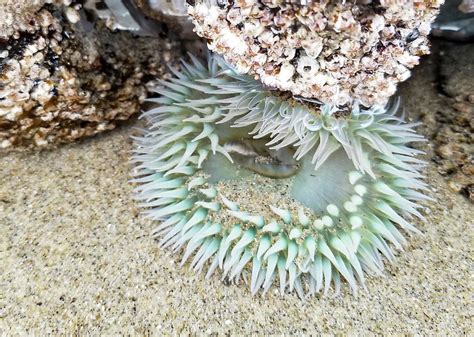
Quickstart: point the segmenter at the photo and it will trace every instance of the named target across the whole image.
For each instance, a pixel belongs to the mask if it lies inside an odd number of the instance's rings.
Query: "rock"
[[[422,123],[418,129],[430,140],[430,146],[426,150],[433,161],[437,163],[437,171],[446,178],[450,189],[465,196],[474,202],[474,84],[472,80],[474,76],[474,65],[472,58],[474,51],[474,44],[464,44],[438,40],[433,40],[433,54],[424,59],[420,67],[416,69],[412,79],[402,86],[400,92],[405,101],[405,107],[413,119],[419,119]]]
[[[112,31],[107,28],[104,21],[93,19],[93,13],[87,11],[75,2],[66,1],[8,1],[0,6],[0,75],[0,148],[15,145],[28,145],[43,146],[70,141],[114,128],[120,122],[128,119],[139,111],[140,105],[147,96],[146,84],[151,80],[167,76],[167,64],[175,64],[181,58],[182,47],[178,39],[170,38],[164,30],[158,37],[139,37],[125,31]]]
[[[440,74],[443,80],[442,86],[446,94],[451,97],[459,97],[465,100],[469,100],[469,96],[474,95],[474,81],[472,80],[474,77],[474,62],[472,62],[474,51],[474,43],[467,43],[463,44],[459,43],[442,41],[441,45],[443,51],[440,60]]]

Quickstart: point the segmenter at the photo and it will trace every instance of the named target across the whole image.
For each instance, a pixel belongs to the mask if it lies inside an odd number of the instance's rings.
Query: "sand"
[[[362,290],[357,297],[350,296],[346,284],[340,297],[317,297],[302,301],[295,295],[280,296],[275,289],[265,296],[252,296],[247,285],[224,284],[217,275],[208,280],[178,265],[180,258],[160,249],[148,234],[154,225],[140,215],[132,196],[132,187],[127,182],[131,170],[128,159],[132,145],[129,138],[133,125],[128,125],[109,133],[53,150],[38,152],[12,151],[0,153],[0,335],[56,334],[109,335],[118,333],[140,335],[211,334],[313,334],[317,333],[363,335],[372,334],[391,334],[454,335],[473,334],[473,276],[474,208],[466,198],[451,191],[431,159],[426,170],[427,179],[431,186],[431,195],[437,200],[431,203],[426,222],[415,223],[424,234],[409,237],[409,245],[386,270],[384,278],[368,277],[367,290]],[[424,147],[429,161],[433,145],[428,143]],[[414,95],[419,106],[423,106],[423,95]],[[429,89],[416,86],[420,94]]]
[[[13,153],[2,155],[0,169],[0,262],[0,332],[8,334],[59,333],[110,334],[124,331],[136,334],[215,333],[349,333],[353,334],[380,333],[462,334],[472,332],[472,251],[474,210],[466,199],[448,191],[445,183],[431,164],[426,172],[435,198],[426,222],[417,224],[424,234],[409,238],[410,244],[387,269],[385,278],[368,278],[368,289],[355,298],[345,289],[341,297],[313,298],[303,302],[295,295],[281,296],[273,292],[252,297],[246,285],[226,285],[216,276],[209,280],[177,265],[180,258],[162,250],[148,235],[154,224],[139,215],[128,182],[130,168],[127,161],[131,143],[128,138],[130,127],[124,127],[116,132],[50,151],[31,153]]]

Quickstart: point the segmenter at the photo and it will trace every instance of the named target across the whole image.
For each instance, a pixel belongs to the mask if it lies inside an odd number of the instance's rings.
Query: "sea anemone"
[[[148,125],[135,140],[133,181],[136,185],[136,197],[148,217],[160,223],[152,232],[164,247],[171,247],[173,251],[183,250],[182,265],[188,260],[195,271],[207,269],[207,278],[220,268],[223,278],[232,281],[246,280],[254,294],[261,289],[266,292],[277,279],[282,293],[295,290],[301,297],[328,290],[333,282],[337,294],[343,277],[354,294],[364,282],[365,274],[382,274],[385,259],[394,260],[394,249],[402,249],[406,241],[400,231],[418,232],[410,222],[414,217],[423,218],[415,202],[428,198],[418,191],[426,189],[419,171],[423,163],[412,156],[419,152],[408,147],[407,143],[420,140],[409,125],[395,115],[396,107],[380,107],[365,109],[354,103],[351,111],[336,113],[338,109],[267,91],[256,81],[246,75],[240,75],[218,57],[211,56],[206,67],[194,59],[192,64],[184,63],[181,72],[174,71],[175,77],[162,83],[155,91],[161,96],[149,100],[158,105],[142,114]]]
[[[224,0],[195,0],[189,7],[189,13],[195,26],[196,33],[206,39],[210,50],[220,54],[240,72],[251,74],[268,86],[291,92],[296,95],[318,99],[329,104],[343,105],[357,99],[367,106],[386,103],[396,90],[396,84],[410,77],[410,69],[419,62],[419,56],[429,53],[428,42],[429,27],[444,0],[414,1],[397,1],[393,0],[375,1],[370,0],[358,1],[322,0],[315,1],[255,0],[228,1]]]

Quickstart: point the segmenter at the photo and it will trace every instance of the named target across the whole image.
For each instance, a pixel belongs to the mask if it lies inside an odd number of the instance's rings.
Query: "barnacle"
[[[99,5],[99,1],[41,0],[12,2],[0,2],[0,148],[15,146],[49,146],[55,143],[64,143],[112,129],[122,121],[128,119],[140,110],[140,106],[147,94],[146,85],[150,74],[156,77],[167,76],[166,63],[174,63],[182,54],[182,42],[160,31],[155,32],[156,38],[135,37],[126,32],[111,32],[101,20],[96,21],[90,10],[93,2]],[[103,6],[97,6],[98,15],[103,16]],[[115,9],[119,8],[119,1],[114,1]]]
[[[401,231],[414,232],[418,231],[410,222],[414,217],[423,218],[415,202],[428,198],[418,191],[426,189],[419,171],[423,163],[412,156],[418,152],[408,147],[407,143],[420,140],[410,126],[395,115],[396,110],[379,107],[363,109],[357,105],[341,116],[324,104],[312,104],[264,90],[260,83],[245,75],[239,75],[218,57],[210,57],[206,67],[195,60],[191,64],[183,63],[183,70],[157,88],[158,97],[149,100],[159,105],[143,113],[147,126],[142,135],[135,138],[136,146],[133,157],[137,199],[148,217],[160,223],[151,233],[160,240],[162,246],[184,251],[181,265],[190,260],[190,266],[198,272],[206,268],[208,278],[219,268],[223,278],[236,282],[243,279],[249,282],[252,292],[267,291],[274,282],[278,282],[282,293],[295,290],[301,296],[328,291],[332,283],[338,293],[343,278],[355,294],[367,274],[382,274],[385,259],[394,260],[394,249],[401,249],[406,242]]]
[[[323,0],[319,1],[251,0],[233,1],[195,0],[188,9],[197,34],[206,39],[211,50],[224,56],[226,60],[243,73],[249,73],[269,86],[310,98],[316,98],[326,103],[341,105],[357,100],[368,106],[386,103],[396,90],[396,84],[410,77],[410,69],[418,63],[420,56],[429,53],[428,36],[431,24],[444,0],[414,1],[355,1]]]

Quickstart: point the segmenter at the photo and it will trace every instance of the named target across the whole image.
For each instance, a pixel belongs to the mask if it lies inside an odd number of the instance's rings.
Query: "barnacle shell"
[[[418,63],[419,56],[429,53],[427,37],[430,24],[443,0],[417,1],[361,1],[357,2],[333,0],[313,1],[305,6],[278,0],[256,1],[208,1],[198,0],[189,10],[197,33],[208,41],[209,48],[221,54],[242,73],[250,73],[268,86],[290,91],[295,95],[318,99],[331,105],[342,105],[357,100],[366,106],[385,103],[395,92],[397,83],[406,80],[410,74],[409,69]],[[312,58],[318,66],[319,77],[301,71],[300,62],[308,63],[308,58]]]
[[[190,265],[196,272],[206,268],[208,278],[219,268],[223,277],[236,282],[243,278],[249,281],[252,292],[267,291],[277,279],[282,293],[295,290],[301,296],[314,294],[322,289],[327,292],[333,282],[338,293],[342,279],[346,280],[354,294],[364,282],[365,274],[382,274],[384,257],[390,261],[394,258],[393,249],[401,249],[405,242],[400,230],[418,231],[405,217],[422,217],[415,202],[428,198],[415,190],[426,188],[419,172],[421,162],[412,156],[417,152],[407,147],[407,143],[420,140],[410,127],[394,114],[396,109],[379,108],[366,111],[355,107],[339,125],[335,107],[320,104],[313,108],[284,96],[277,96],[263,89],[260,83],[245,75],[239,75],[220,59],[210,58],[207,68],[195,60],[193,64],[184,64],[182,72],[175,72],[175,78],[163,82],[155,91],[162,96],[149,100],[159,105],[142,114],[148,124],[142,136],[136,137],[134,180],[138,199],[148,217],[159,222],[152,235],[161,239],[161,245],[183,253],[182,264],[190,260]],[[275,179],[258,176],[260,163],[266,164],[265,174]],[[268,153],[262,158],[257,158],[260,153]]]

